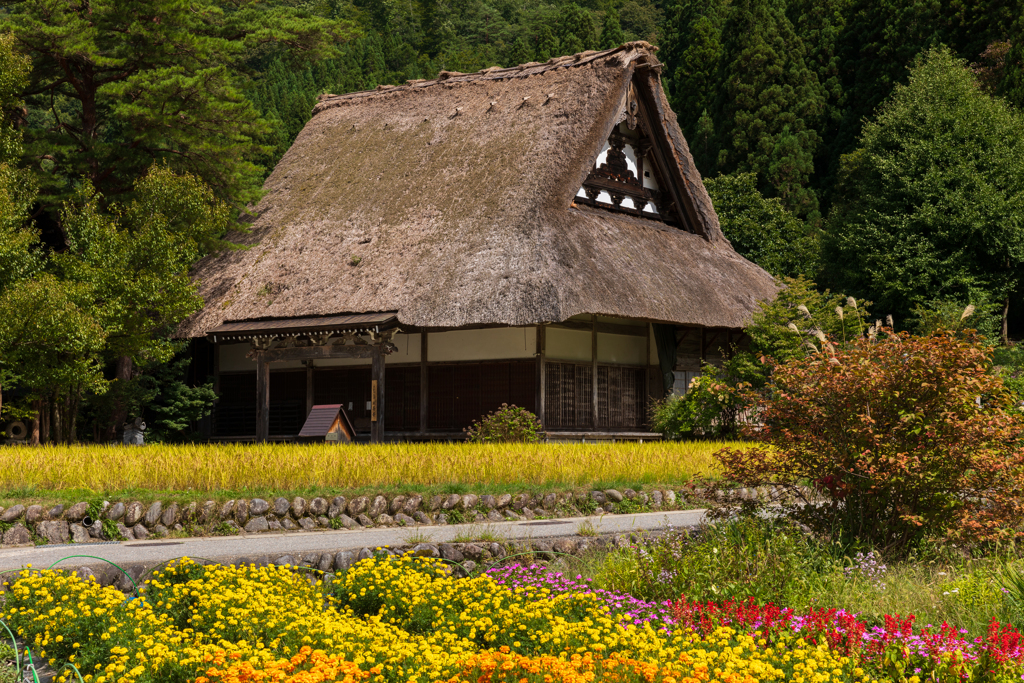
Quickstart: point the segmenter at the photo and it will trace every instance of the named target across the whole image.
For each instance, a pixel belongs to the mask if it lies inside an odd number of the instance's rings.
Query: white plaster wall
[[[647,366],[647,337],[628,335],[608,334],[598,332],[597,337],[597,359],[599,363],[609,363]]]
[[[249,342],[225,345],[218,345],[219,353],[219,370],[222,372],[251,371],[255,372],[256,368],[256,363],[252,360],[245,357],[251,347]]]
[[[397,348],[392,354],[384,356],[386,363],[416,363],[420,362],[421,356],[421,333],[408,334],[398,333],[392,340]]]
[[[474,330],[461,330],[428,334],[428,358],[429,362],[534,358],[536,351],[536,329],[532,327],[519,327],[517,328],[494,328]]]
[[[592,357],[591,331],[560,328],[548,326],[545,332],[546,357],[551,360],[561,360],[591,362]]]

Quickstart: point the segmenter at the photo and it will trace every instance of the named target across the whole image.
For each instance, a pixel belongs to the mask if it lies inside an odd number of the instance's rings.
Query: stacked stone
[[[134,540],[165,536],[172,531],[184,532],[196,526],[224,534],[306,530],[427,525],[467,522],[481,523],[511,521],[544,517],[571,517],[584,515],[670,509],[687,500],[700,500],[703,491],[678,492],[670,490],[639,491],[607,489],[581,493],[511,494],[441,494],[425,498],[417,494],[408,495],[313,498],[242,499],[219,503],[213,500],[182,505],[158,501],[145,505],[140,501],[104,503],[100,518],[87,525],[88,503],[81,502],[66,508],[61,504],[45,510],[41,505],[15,505],[7,509],[0,508],[0,522],[5,530],[2,536],[3,546],[28,544],[38,539],[50,544],[83,543],[111,540],[104,529],[104,519],[115,528],[123,539]],[[740,497],[776,501],[785,493],[781,487],[763,487],[759,489],[742,489],[737,492]]]
[[[503,558],[511,557],[520,562],[529,561],[529,556],[542,561],[552,561],[566,555],[578,556],[596,550],[628,547],[641,539],[640,534],[632,533],[583,538],[567,537],[506,542],[425,543],[381,548],[364,547],[328,552],[323,551],[277,555],[240,556],[223,560],[224,564],[240,566],[286,566],[318,576],[323,573],[343,572],[357,562],[381,553],[392,555],[412,554],[444,560],[454,575],[460,576],[500,564]],[[119,570],[106,565],[68,565],[64,568],[75,572],[83,580],[93,577],[103,586],[112,585],[126,592],[134,590],[134,584]],[[130,564],[123,567],[132,580],[138,581],[152,570],[155,564]],[[662,535],[656,532],[647,534],[647,538]]]

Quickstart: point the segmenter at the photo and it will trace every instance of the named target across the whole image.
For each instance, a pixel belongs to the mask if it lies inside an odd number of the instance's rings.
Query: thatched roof
[[[268,179],[250,233],[234,237],[251,248],[208,257],[194,268],[206,308],[182,324],[181,336],[200,336],[225,321],[397,310],[401,324],[428,327],[457,327],[476,324],[516,325],[560,321],[581,313],[640,318],[688,325],[740,327],[759,301],[774,295],[776,287],[768,273],[737,255],[722,235],[718,220],[660,84],[655,48],[639,41],[614,49],[473,74],[442,73],[438,79],[340,96],[322,96],[310,120]],[[674,160],[669,171],[676,192],[684,194],[691,233],[653,220],[575,204],[573,199],[620,116],[631,80],[654,121],[655,134]]]

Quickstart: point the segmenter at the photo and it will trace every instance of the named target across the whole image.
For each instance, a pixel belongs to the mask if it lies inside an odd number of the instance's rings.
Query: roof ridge
[[[660,68],[661,64],[653,55],[659,48],[645,41],[640,40],[622,44],[618,47],[599,51],[589,51],[552,58],[545,62],[530,62],[511,67],[502,67],[492,66],[473,73],[465,73],[442,70],[435,79],[418,79],[408,80],[405,85],[378,85],[375,90],[360,91],[338,95],[325,93],[319,96],[317,104],[313,108],[313,116],[342,102],[369,98],[384,94],[403,92],[434,86],[439,84],[466,83],[513,78],[526,77],[560,68],[577,67],[587,65],[604,58],[614,57],[619,66],[624,67],[644,55],[652,60],[652,66]]]

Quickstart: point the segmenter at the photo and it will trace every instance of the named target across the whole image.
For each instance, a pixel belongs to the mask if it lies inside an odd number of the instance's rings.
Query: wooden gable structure
[[[444,72],[436,79],[341,96],[322,96],[312,118],[270,176],[251,231],[234,237],[248,249],[210,256],[194,269],[206,307],[183,324],[180,335],[198,339],[197,360],[215,380],[220,397],[211,431],[215,438],[291,438],[315,404],[343,404],[357,432],[374,438],[456,438],[471,421],[506,402],[536,411],[550,434],[643,437],[649,399],[685,385],[693,372],[743,341],[740,329],[760,301],[775,295],[776,285],[766,272],[739,256],[727,242],[662,89],[654,47],[638,41],[616,48],[472,74]]]

